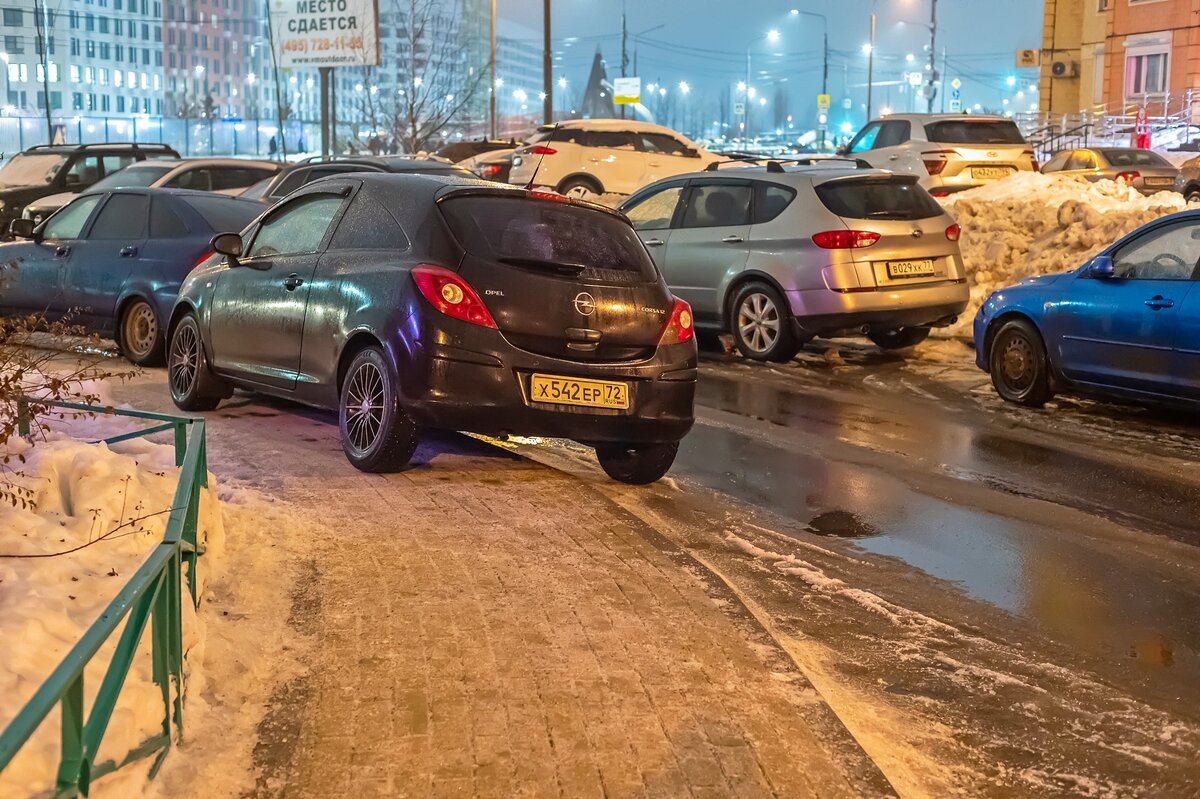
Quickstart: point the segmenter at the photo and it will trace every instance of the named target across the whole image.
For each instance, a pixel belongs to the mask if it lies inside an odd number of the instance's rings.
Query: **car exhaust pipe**
[[[958,321],[958,317],[955,314],[942,318],[933,323],[932,327],[947,327],[953,325]]]

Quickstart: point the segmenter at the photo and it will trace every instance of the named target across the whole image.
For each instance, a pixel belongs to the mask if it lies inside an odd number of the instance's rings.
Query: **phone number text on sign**
[[[377,11],[377,0],[271,0],[271,21],[282,67],[306,66],[375,65],[379,63]]]

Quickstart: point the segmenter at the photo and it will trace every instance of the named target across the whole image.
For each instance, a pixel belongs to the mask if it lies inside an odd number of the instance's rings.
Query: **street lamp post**
[[[812,12],[802,11],[798,9],[792,9],[789,13],[793,16],[808,16],[818,18],[823,22],[823,59],[822,84],[821,95],[828,95],[829,44],[828,43],[828,20],[825,15]],[[823,146],[825,140],[825,130],[823,125],[820,132],[820,141]]]
[[[772,29],[766,35],[753,38],[746,47],[746,101],[744,105],[743,140],[748,139],[750,131],[751,107],[750,101],[751,97],[752,69],[752,47],[763,39],[773,43],[779,40],[779,34],[777,30]]]
[[[931,0],[930,44],[929,48],[930,69],[926,95],[928,113],[933,113],[934,98],[937,91],[936,84],[938,77],[936,66],[937,0]]]
[[[868,123],[872,117],[873,85],[873,62],[875,47],[876,17],[875,14],[871,14],[870,19],[870,37],[868,47],[868,67],[867,98],[866,117]]]
[[[543,0],[544,25],[543,30],[543,90],[544,94],[543,103],[543,113],[545,124],[553,124],[553,91],[551,37],[551,0]]]

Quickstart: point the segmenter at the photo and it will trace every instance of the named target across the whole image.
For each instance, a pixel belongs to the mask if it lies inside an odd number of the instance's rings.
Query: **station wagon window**
[[[887,176],[883,177],[855,178],[829,181],[815,187],[816,194],[829,211],[842,218],[859,219],[915,220],[937,217],[944,213],[941,207],[918,183],[914,176]]]
[[[260,226],[246,257],[251,258],[316,252],[343,202],[341,195],[312,194],[290,203],[269,218]]]
[[[170,206],[168,201],[160,196],[155,198],[152,204],[150,222],[150,237],[155,238],[176,238],[186,236],[189,231],[185,224]]]
[[[777,184],[757,183],[755,187],[753,222],[759,224],[768,222],[776,218],[792,201],[797,193],[791,188]]]
[[[684,192],[684,185],[678,185],[665,188],[643,198],[635,205],[624,211],[636,230],[659,230],[669,228],[679,202]]]
[[[212,189],[212,184],[210,172],[207,168],[198,168],[184,171],[176,175],[167,182],[166,186],[174,188],[208,191]]]
[[[1192,280],[1200,257],[1200,222],[1189,220],[1152,230],[1119,248],[1113,255],[1114,277],[1138,280]]]
[[[149,211],[149,199],[146,195],[128,194],[113,194],[103,206],[89,234],[89,239],[113,240],[123,240],[142,239],[145,234],[145,226]]]
[[[750,184],[711,183],[713,184],[693,183],[687,206],[684,212],[681,227],[690,228],[738,226],[750,224],[750,208],[753,189]]]
[[[73,163],[64,177],[65,185],[78,186],[90,186],[100,179],[100,159],[95,156],[81,157]]]
[[[50,240],[74,239],[78,238],[85,224],[103,195],[93,195],[76,200],[54,215],[46,222],[43,231],[43,238]]]
[[[867,151],[873,148],[875,142],[881,131],[881,123],[876,122],[870,124],[860,131],[848,147],[847,152],[854,153]]]

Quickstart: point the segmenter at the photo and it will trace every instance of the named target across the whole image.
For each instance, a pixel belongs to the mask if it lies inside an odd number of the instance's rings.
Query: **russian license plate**
[[[560,404],[625,410],[629,408],[629,387],[627,383],[620,382],[561,377],[539,374],[533,374],[531,380],[531,401],[539,403]]]
[[[892,279],[918,277],[927,277],[936,275],[933,259],[924,259],[920,260],[887,262],[887,276]]]
[[[1173,178],[1167,177],[1148,177],[1144,179],[1144,184],[1148,186],[1173,186],[1175,182]]]
[[[982,180],[996,180],[1006,177],[1011,174],[1013,170],[1007,167],[973,167],[971,171],[973,179]]]

